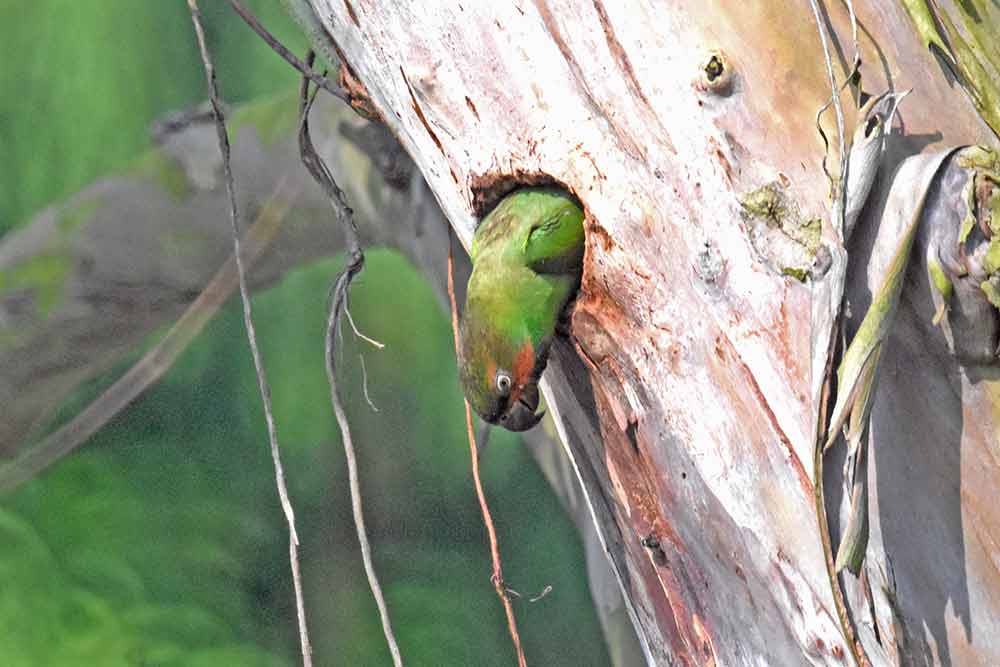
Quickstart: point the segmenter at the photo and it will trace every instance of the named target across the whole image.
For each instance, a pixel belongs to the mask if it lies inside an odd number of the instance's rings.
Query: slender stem
[[[384,596],[373,563],[370,543],[368,539],[363,512],[362,499],[355,452],[348,422],[339,394],[334,361],[335,345],[335,333],[343,305],[343,297],[353,277],[362,268],[352,263],[342,271],[336,283],[334,303],[329,312],[325,342],[326,371],[330,388],[330,399],[342,437],[342,441],[348,468],[353,517],[362,554],[364,567],[370,588],[378,608],[384,633],[395,667],[401,667],[403,663],[397,640],[394,635]]]
[[[302,656],[304,667],[312,667],[311,649],[308,634],[298,555],[299,541],[295,527],[294,511],[288,495],[273,415],[270,391],[261,354],[257,342],[248,287],[241,252],[238,209],[230,156],[230,148],[222,105],[219,98],[214,67],[207,46],[197,0],[187,0],[193,23],[206,76],[208,91],[217,130],[219,148],[222,155],[225,181],[229,198],[234,247],[233,251],[237,272],[246,332],[253,359],[264,410],[271,452],[280,502],[289,528],[289,556],[291,565]]]
[[[325,365],[330,391],[331,404],[340,430],[348,469],[352,511],[369,586],[377,604],[384,633],[395,667],[401,667],[403,663],[397,640],[393,632],[387,606],[373,563],[371,548],[365,525],[356,454],[347,418],[340,397],[336,375],[335,359],[336,335],[342,313],[346,310],[347,295],[352,280],[363,268],[364,258],[353,217],[353,212],[346,203],[342,190],[337,185],[322,159],[315,150],[309,131],[308,115],[315,96],[310,94],[309,85],[310,77],[304,76],[300,90],[300,110],[299,143],[302,160],[312,176],[326,193],[336,216],[344,229],[347,264],[336,279],[327,324],[325,340]],[[311,68],[315,54],[310,50],[305,64]]]
[[[469,442],[473,479],[489,541],[493,569],[491,580],[505,610],[509,632],[516,651],[519,667],[526,667],[526,661],[519,635],[512,605],[502,575],[502,567],[496,532],[480,477],[479,458],[469,402],[464,400],[467,432]],[[460,333],[454,285],[453,256],[450,230],[449,241],[447,275],[447,286],[450,302],[453,333],[456,355],[459,359],[460,341]]]

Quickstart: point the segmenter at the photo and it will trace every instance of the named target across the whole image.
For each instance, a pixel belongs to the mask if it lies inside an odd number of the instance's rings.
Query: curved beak
[[[536,384],[530,384],[525,386],[515,402],[509,407],[507,412],[500,417],[500,425],[509,431],[518,432],[525,431],[537,425],[545,415],[544,410],[535,414],[539,401],[538,389]]]

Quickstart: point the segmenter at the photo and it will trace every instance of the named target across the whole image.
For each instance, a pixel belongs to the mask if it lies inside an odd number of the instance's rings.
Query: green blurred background
[[[0,503],[0,664],[7,666],[295,665],[299,651],[287,555],[287,531],[278,505],[262,413],[238,302],[233,299],[165,377],[77,453]],[[471,480],[449,325],[428,286],[402,258],[375,249],[353,291],[351,312],[365,333],[387,344],[380,352],[346,335],[341,370],[357,446],[375,558],[405,660],[410,665],[509,665],[515,662],[503,615],[490,583],[490,559]],[[0,70],[0,234],[105,174],[124,169],[150,146],[149,123],[166,111],[190,108],[204,100],[204,81],[186,5],[182,0],[39,0],[29,3],[0,0],[0,39],[6,53]],[[390,662],[363,570],[350,513],[345,465],[330,407],[321,356],[327,290],[340,263],[336,258],[296,270],[273,289],[255,296],[255,317],[272,386],[290,493],[297,511],[309,621],[317,665],[384,665]],[[497,431],[484,461],[484,480],[497,523],[508,583],[526,595],[514,603],[530,665],[604,665],[609,663],[586,585],[583,557],[574,529],[517,437]],[[296,86],[296,77],[218,0],[205,0],[202,7],[224,97],[233,104]],[[246,2],[293,51],[304,52],[304,41],[273,0]],[[114,377],[84,387],[62,417],[70,417]],[[374,412],[360,395],[360,355],[364,355]],[[549,584],[554,591],[534,604],[525,599]]]

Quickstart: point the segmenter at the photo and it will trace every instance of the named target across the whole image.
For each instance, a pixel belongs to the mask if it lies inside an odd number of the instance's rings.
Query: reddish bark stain
[[[621,524],[637,528],[636,539],[626,540],[625,545],[629,569],[636,579],[643,580],[643,588],[652,593],[648,599],[651,608],[646,610],[669,643],[669,649],[679,664],[688,665],[703,664],[697,649],[702,643],[695,637],[685,593],[689,592],[681,583],[675,571],[676,567],[684,568],[684,564],[667,562],[665,551],[675,554],[681,553],[679,538],[668,521],[660,512],[660,506],[649,478],[648,463],[634,455],[623,431],[609,426],[616,423],[611,404],[615,399],[606,395],[599,375],[595,388],[595,397],[605,444],[606,467],[615,470],[622,487],[627,490],[625,498],[618,498],[613,508]],[[658,559],[642,542],[639,536],[655,535],[661,555]]]
[[[676,373],[679,369],[681,356],[681,346],[675,342],[670,344],[667,351],[669,356],[671,371]]]
[[[619,491],[612,500],[613,509],[621,525],[634,529],[633,539],[625,538],[627,567],[637,583],[650,593],[642,614],[658,626],[662,637],[667,638],[670,650],[678,665],[715,665],[714,634],[700,610],[699,591],[709,586],[708,579],[687,556],[687,548],[670,522],[671,509],[677,501],[670,487],[660,483],[656,465],[650,456],[656,436],[643,429],[641,416],[634,415],[620,388],[633,371],[628,359],[618,357],[623,345],[620,337],[630,331],[627,321],[613,325],[608,323],[627,317],[605,289],[598,289],[582,297],[573,314],[574,339],[591,371],[595,402],[601,426],[606,469],[614,471],[615,486]],[[619,413],[623,410],[630,412],[624,420]],[[655,550],[647,546],[655,542]]]
[[[731,186],[733,183],[733,174],[734,170],[733,166],[722,149],[717,140],[713,137],[709,135],[708,140],[711,152],[717,160],[722,168],[725,176]]]
[[[624,77],[626,84],[633,96],[640,100],[655,121],[659,131],[657,136],[671,153],[676,154],[676,149],[666,131],[656,115],[653,108],[636,77],[634,69],[622,44],[617,37],[603,3],[598,0],[594,0],[593,5],[600,21],[609,51],[616,62]]]
[[[344,0],[344,4],[348,13],[349,17],[356,27],[360,28],[360,24],[356,13],[354,9],[349,0]]]
[[[607,180],[606,176],[600,169],[597,164],[592,155],[589,151],[583,151],[582,155],[589,160],[595,171],[598,177],[602,180]]]
[[[474,104],[471,99],[467,96],[465,96],[465,101],[467,106],[474,115],[477,121],[481,119],[476,108]]]
[[[715,340],[715,346],[716,354],[720,360],[731,359],[742,371],[753,396],[765,415],[782,446],[785,450],[797,475],[804,494],[811,497],[813,490],[813,484],[802,462],[799,458],[789,438],[782,428],[769,402],[757,382],[756,378],[727,338],[719,336]]]
[[[629,89],[642,101],[645,106],[650,107],[650,103],[638,82],[632,65],[625,50],[616,35],[606,10],[601,2],[594,0],[593,5],[598,15],[610,53],[618,64],[625,77]]]
[[[546,0],[535,0],[535,4],[546,30],[556,45],[571,71],[590,109],[596,114],[605,119],[622,149],[633,158],[640,161],[645,161],[647,156],[645,151],[628,132],[615,121],[614,117],[595,97],[584,71],[568,43],[556,20],[556,16]],[[665,137],[665,141],[669,144],[669,139]]]
[[[587,238],[600,243],[604,252],[608,252],[615,244],[613,240],[605,229],[601,226],[597,224],[591,224],[587,226]]]
[[[428,134],[447,162],[447,155],[440,140],[432,128],[416,98],[414,91],[404,71],[400,66],[400,72],[406,84],[409,93],[411,97],[411,105],[418,118],[421,122]]]
[[[362,117],[373,121],[382,122],[381,116],[371,99],[367,90],[351,69],[343,55],[338,49],[342,65],[339,69],[338,76],[339,86],[347,93],[349,105]]]

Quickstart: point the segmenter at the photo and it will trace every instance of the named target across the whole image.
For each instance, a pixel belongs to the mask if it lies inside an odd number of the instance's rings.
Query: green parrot
[[[544,371],[551,342],[562,314],[579,286],[584,250],[583,212],[572,196],[552,186],[516,190],[505,198],[476,228],[471,251],[473,270],[468,283],[461,327],[460,377],[465,394],[471,406],[487,422],[514,431],[524,431],[538,424],[545,412],[536,414],[539,398],[537,383]]]

